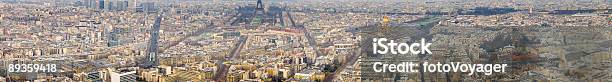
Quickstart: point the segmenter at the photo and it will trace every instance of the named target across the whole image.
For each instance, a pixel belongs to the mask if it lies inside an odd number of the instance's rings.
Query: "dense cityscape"
[[[483,81],[522,82],[612,82],[612,0],[423,0],[0,0],[0,82],[208,82],[212,81],[219,82],[465,82]],[[372,70],[372,62],[454,62],[477,63],[498,63],[509,64],[508,72],[489,75],[478,73],[471,75],[460,72],[377,73]],[[433,43],[430,48],[433,53],[425,55],[372,55],[372,38],[388,38],[404,42],[415,42],[424,39]],[[24,68],[28,64],[35,64],[34,68]]]

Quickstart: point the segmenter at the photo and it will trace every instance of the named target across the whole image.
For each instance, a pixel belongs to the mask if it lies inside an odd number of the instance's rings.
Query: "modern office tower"
[[[99,0],[98,4],[99,8],[97,9],[102,10],[105,8],[105,1],[103,0]]]
[[[76,1],[75,0],[74,5],[78,7],[79,6],[83,6],[83,2],[81,1]]]
[[[122,0],[124,1],[117,1],[116,3],[116,7],[113,9],[120,11],[127,10],[129,5],[129,2],[126,0]]]
[[[138,0],[130,0],[126,2],[129,2],[129,4],[128,8],[132,9],[136,8],[136,5],[137,7],[139,3]]]
[[[91,0],[90,3],[90,8],[94,9],[98,9],[99,6],[96,5],[98,5],[98,1],[94,0]]]
[[[115,3],[112,1],[108,1],[106,6],[107,8],[106,9],[110,11],[111,11],[116,7],[113,7]]]
[[[83,6],[87,8],[91,8],[90,7],[91,0],[83,0],[82,5]]]
[[[93,9],[98,7],[95,6],[97,1],[95,0],[83,0],[82,2],[82,6],[86,7],[84,8]]]
[[[146,2],[141,4],[142,10],[142,11],[147,12],[155,12],[156,11],[155,4],[154,2]]]
[[[121,1],[123,2],[122,7],[123,10],[128,10],[130,5],[130,2],[128,1]]]

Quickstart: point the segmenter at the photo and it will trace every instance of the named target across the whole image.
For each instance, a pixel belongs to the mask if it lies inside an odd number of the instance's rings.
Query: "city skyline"
[[[612,68],[612,57],[610,48],[612,44],[612,0],[497,0],[493,1],[473,0],[283,0],[0,0],[0,81],[15,82],[38,82],[51,81],[70,82],[74,81],[95,82],[197,82],[205,81],[224,82],[342,82],[346,81],[365,82],[438,82],[477,81],[508,81],[603,82],[612,81],[612,76],[609,72]],[[404,65],[404,61],[421,65],[429,63],[503,64],[504,72],[476,73],[456,72],[428,72],[426,67],[417,66],[417,71],[404,73],[394,72],[378,72],[394,70],[383,68],[390,64]],[[397,54],[404,53],[404,47],[409,50],[416,49],[426,49],[432,53]],[[381,45],[387,40],[397,43],[416,43],[414,44],[391,44]]]

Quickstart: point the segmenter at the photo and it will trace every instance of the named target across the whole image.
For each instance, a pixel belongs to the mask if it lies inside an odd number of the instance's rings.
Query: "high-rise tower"
[[[267,13],[265,13],[263,4],[261,0],[258,0],[257,3],[256,7],[255,8],[255,12],[253,16],[254,16],[253,20],[252,20],[251,24],[255,25],[259,25],[261,22],[262,24],[262,22],[265,17],[265,14]]]
[[[106,9],[105,8],[105,1],[103,0],[99,0],[98,4],[99,3],[99,5],[98,5],[100,10]]]
[[[256,9],[264,9],[264,8],[263,4],[261,0],[258,0],[257,3]]]

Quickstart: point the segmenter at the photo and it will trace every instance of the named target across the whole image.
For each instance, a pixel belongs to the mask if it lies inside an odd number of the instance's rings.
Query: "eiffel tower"
[[[263,8],[264,10],[263,5],[261,0],[258,0],[257,3],[256,9],[259,10],[263,10]]]
[[[261,0],[258,0],[257,3],[255,10],[255,13],[258,14],[264,14],[264,6]]]

